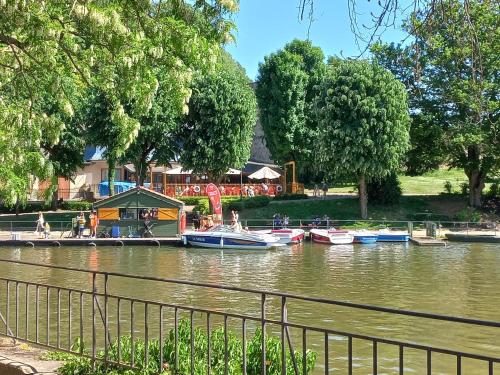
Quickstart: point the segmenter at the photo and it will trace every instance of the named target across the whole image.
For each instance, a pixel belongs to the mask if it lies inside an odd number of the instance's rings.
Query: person
[[[323,225],[326,227],[324,228],[329,228],[329,224],[330,218],[325,214],[322,219],[323,223]]]
[[[145,216],[144,223],[144,230],[143,237],[147,237],[148,238],[153,237],[152,229],[153,225],[151,218],[152,217],[150,211],[148,210]]]
[[[280,227],[281,225],[281,219],[279,214],[275,213],[273,216],[273,227],[276,228]]]
[[[283,217],[283,228],[287,228],[287,227],[289,224],[289,217],[285,214]]]
[[[249,189],[247,185],[244,185],[243,188],[243,194],[244,196],[248,196]]]
[[[267,195],[269,190],[269,187],[268,186],[264,181],[261,186],[262,186],[262,191],[264,195]]]
[[[231,227],[234,228],[235,231],[241,231],[241,227],[239,221],[239,216],[238,211],[234,210],[232,212],[232,220]]]
[[[37,236],[40,238],[44,232],[44,225],[45,221],[42,212],[39,212],[38,220],[37,221],[37,225],[35,233],[39,235]]]
[[[85,217],[82,211],[81,210],[77,218],[78,226],[78,238],[82,238],[85,227],[85,223],[86,223]]]
[[[50,232],[50,226],[48,222],[45,222],[44,229],[44,238],[47,239],[49,238]]]
[[[77,217],[73,217],[72,220],[72,227],[71,225],[72,231],[72,236],[73,238],[77,237],[78,233],[78,214]]]
[[[319,197],[320,193],[319,195],[319,187],[317,183],[315,183],[314,188],[313,196],[315,197]]]
[[[193,225],[195,230],[199,230],[200,229],[201,221],[201,216],[199,211],[196,211],[193,217]]]
[[[328,186],[326,182],[324,182],[322,187],[323,193],[323,199],[325,199],[328,191]]]
[[[255,195],[253,186],[250,186],[248,189],[248,196],[250,197],[254,197]]]
[[[97,214],[97,213],[95,210],[90,213],[89,217],[91,232],[91,238],[96,238],[97,236],[97,228],[99,221]]]

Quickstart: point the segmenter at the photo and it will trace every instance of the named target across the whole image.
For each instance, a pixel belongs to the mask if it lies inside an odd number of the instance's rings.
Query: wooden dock
[[[35,247],[49,247],[72,246],[154,246],[158,247],[163,246],[178,246],[182,245],[181,239],[177,237],[159,237],[155,238],[97,238],[93,239],[89,238],[65,238],[43,239],[18,239],[20,240],[4,239],[0,240],[0,246],[19,247],[24,247],[28,246]]]
[[[409,240],[413,243],[420,246],[446,246],[446,242],[440,239],[438,239],[431,237],[421,236],[423,237],[413,237]]]

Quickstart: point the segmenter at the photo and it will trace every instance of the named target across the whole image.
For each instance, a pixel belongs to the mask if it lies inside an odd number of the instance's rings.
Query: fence
[[[54,350],[66,352],[88,359],[92,366],[105,366],[109,368],[147,368],[156,373],[168,367],[176,374],[228,374],[232,373],[253,374],[287,374],[329,373],[332,369],[332,338],[342,338],[341,345],[345,347],[345,355],[337,352],[335,369],[344,369],[351,375],[357,369],[376,374],[389,360],[398,365],[393,373],[403,374],[407,368],[410,372],[432,374],[437,365],[447,363],[447,373],[461,374],[463,368],[473,362],[474,374],[493,374],[500,363],[500,358],[492,355],[428,345],[426,341],[433,336],[431,323],[464,326],[475,330],[486,330],[493,340],[500,332],[500,322],[440,315],[276,292],[163,278],[132,275],[0,259],[0,266],[15,271],[16,277],[0,276],[0,320],[3,326],[0,335]],[[314,316],[303,317],[293,309],[305,304],[312,305],[314,311],[332,307],[364,312],[377,316],[383,314],[404,319],[414,319],[423,325],[428,337],[423,342],[407,341],[391,338],[386,331],[384,337],[356,332],[355,327],[344,331],[326,324],[313,325]],[[35,275],[39,269],[48,269],[52,277],[57,272],[63,272],[66,277],[57,285],[35,280],[23,280],[20,275]],[[169,289],[167,298],[148,298],[134,296],[129,285],[142,285],[149,291],[153,282],[156,290]],[[201,293],[218,297],[209,299],[213,304],[222,299],[220,307],[204,306],[197,298],[192,299],[191,289],[201,290]],[[196,342],[202,331],[210,332],[217,327],[222,327],[219,336],[222,347],[213,347],[215,336],[208,334],[206,346]],[[244,294],[245,302],[235,311],[225,307],[223,297],[230,298],[236,294]],[[315,370],[311,369],[311,349],[321,352]],[[251,326],[265,333],[250,340],[249,333]],[[235,351],[232,342],[236,336],[241,340],[241,351]],[[395,348],[395,358],[388,358],[386,347]],[[362,344],[370,349],[355,355],[355,349]],[[411,350],[424,355],[412,357],[410,364],[407,356]],[[170,287],[181,288],[182,294],[170,293]],[[267,347],[270,337],[276,338],[271,347]],[[81,345],[72,346],[76,338]],[[179,319],[186,314],[187,320]],[[166,334],[167,324],[171,331]]]
[[[369,229],[374,230],[386,228],[397,230],[409,230],[410,234],[427,235],[434,237],[440,237],[448,232],[468,234],[473,235],[478,234],[496,236],[500,234],[499,224],[495,222],[483,223],[478,223],[454,221],[405,221],[383,220],[340,220],[328,218],[324,218],[310,219],[289,219],[286,225],[289,228],[300,228],[304,229],[319,228],[326,228]],[[37,227],[36,218],[30,221],[0,221],[0,238],[10,237],[12,232],[17,232],[27,235],[33,234]],[[251,230],[274,228],[280,228],[285,225],[283,222],[272,218],[267,219],[241,219],[242,226]],[[47,219],[51,229],[51,238],[71,237],[72,231],[72,221],[56,220]],[[430,224],[433,228],[432,233],[428,231]],[[193,223],[189,219],[188,226]]]

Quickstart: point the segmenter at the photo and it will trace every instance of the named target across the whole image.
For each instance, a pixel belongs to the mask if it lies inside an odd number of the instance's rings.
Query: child
[[[78,225],[78,238],[82,238],[85,226],[86,221],[84,215],[81,211],[77,219]]]
[[[44,235],[45,239],[48,239],[50,235],[50,226],[48,222],[45,222],[44,229]]]
[[[91,232],[91,238],[96,238],[97,234],[97,228],[99,221],[96,211],[92,211],[89,216]]]
[[[44,232],[44,222],[45,224],[44,218],[42,212],[39,212],[39,216],[37,221],[37,225],[35,233],[39,235],[38,236],[40,239],[41,237]]]

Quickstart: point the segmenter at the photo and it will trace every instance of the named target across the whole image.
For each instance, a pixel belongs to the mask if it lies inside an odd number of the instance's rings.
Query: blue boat
[[[396,231],[380,230],[378,233],[378,242],[408,242],[410,237],[409,233],[404,231]]]
[[[364,230],[360,230],[362,231],[354,231],[350,232],[354,237],[354,243],[369,244],[371,244],[376,243],[379,237],[379,235],[380,234],[371,232]]]

